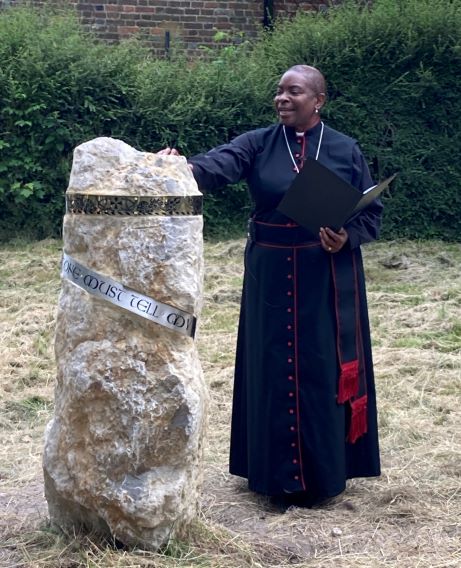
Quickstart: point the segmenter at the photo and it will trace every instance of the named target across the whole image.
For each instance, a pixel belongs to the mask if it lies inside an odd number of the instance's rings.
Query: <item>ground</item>
[[[346,492],[325,505],[312,509],[291,508],[282,512],[264,498],[249,492],[244,481],[227,473],[233,363],[240,286],[243,240],[205,244],[206,267],[205,302],[197,344],[210,394],[210,413],[205,458],[204,483],[198,518],[185,537],[171,542],[165,550],[155,554],[136,550],[120,550],[92,535],[78,534],[66,537],[49,526],[41,469],[44,429],[53,412],[54,357],[53,338],[56,304],[60,286],[58,264],[62,244],[58,241],[11,244],[0,249],[0,492],[0,566],[13,568],[146,566],[165,567],[207,566],[217,568],[278,566],[440,568],[461,566],[460,446],[461,326],[461,244],[434,242],[386,242],[364,247],[377,386],[383,475],[379,478],[350,481]]]

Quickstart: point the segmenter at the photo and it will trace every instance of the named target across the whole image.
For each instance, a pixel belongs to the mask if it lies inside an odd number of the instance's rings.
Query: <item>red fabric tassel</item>
[[[359,360],[354,360],[352,361],[341,364],[341,370],[338,389],[337,402],[341,404],[357,395],[359,387]]]
[[[351,403],[351,420],[349,433],[347,439],[351,444],[355,443],[358,438],[367,433],[367,395],[364,395]]]

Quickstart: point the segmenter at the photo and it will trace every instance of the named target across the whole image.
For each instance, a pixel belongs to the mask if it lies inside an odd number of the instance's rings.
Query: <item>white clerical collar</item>
[[[286,132],[285,125],[282,125],[283,132],[287,149],[288,149],[289,154],[294,165],[294,168],[297,173],[299,173],[299,169],[297,164],[292,153],[288,140]],[[318,160],[319,155],[322,143],[324,128],[324,124],[321,120],[321,130],[319,140],[315,157],[315,160]],[[296,132],[296,135],[300,135],[304,136],[304,133],[300,133]]]

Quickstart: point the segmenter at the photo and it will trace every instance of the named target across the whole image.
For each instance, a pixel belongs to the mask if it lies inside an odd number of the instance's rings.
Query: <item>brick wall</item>
[[[116,41],[134,34],[140,34],[159,55],[164,54],[170,41],[171,45],[183,48],[189,53],[196,51],[200,45],[212,45],[215,32],[220,31],[232,34],[238,30],[252,36],[261,25],[262,13],[259,0],[242,1],[170,0],[80,0],[76,5],[83,22],[96,32],[100,38],[111,41]]]
[[[324,10],[332,5],[339,4],[342,0],[274,0],[273,4],[274,6],[274,14],[276,18],[283,18],[293,16],[297,11],[302,10],[306,11],[311,10]]]
[[[76,8],[83,24],[96,33],[99,38],[111,42],[115,42],[135,34],[139,34],[158,56],[165,56],[168,52],[168,46],[184,50],[190,55],[198,53],[200,46],[211,46],[215,43],[213,38],[218,31],[224,32],[234,39],[240,35],[249,38],[254,37],[263,26],[265,5],[271,5],[275,17],[288,17],[294,15],[297,10],[312,10],[325,8],[329,4],[336,3],[338,0],[275,0],[266,3],[262,0],[76,0],[60,0]],[[20,3],[22,0],[0,0],[0,8]],[[41,5],[44,0],[31,0],[32,4]]]

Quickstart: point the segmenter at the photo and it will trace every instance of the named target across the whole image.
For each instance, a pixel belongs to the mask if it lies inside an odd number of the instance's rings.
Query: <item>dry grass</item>
[[[404,242],[377,243],[365,248],[365,255],[379,403],[383,474],[379,479],[350,481],[347,492],[322,508],[307,510],[293,508],[283,514],[275,510],[262,498],[248,492],[243,481],[227,475],[227,460],[234,352],[240,286],[243,240],[206,245],[206,301],[197,341],[211,395],[211,405],[205,480],[200,517],[181,540],[172,542],[161,554],[119,550],[91,535],[62,536],[48,526],[41,474],[42,431],[52,412],[54,371],[53,332],[56,301],[59,290],[58,266],[61,244],[57,240],[37,243],[11,245],[0,249],[0,512],[0,566],[37,568],[182,567],[202,567],[225,568],[287,566],[331,568],[354,567],[444,568],[461,566],[460,444],[461,322],[461,244]]]

